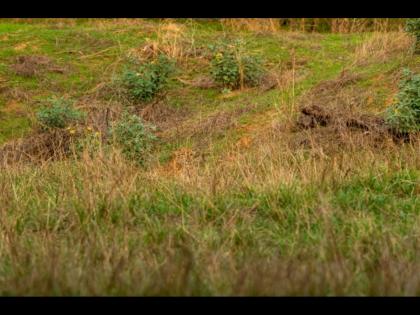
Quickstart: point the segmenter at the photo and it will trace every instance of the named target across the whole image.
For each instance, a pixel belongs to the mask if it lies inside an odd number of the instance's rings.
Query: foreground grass
[[[247,39],[247,49],[261,51],[268,68],[290,61],[292,48],[303,66],[296,69],[293,83],[263,93],[252,89],[225,96],[215,89],[204,90],[184,85],[175,78],[171,80],[164,101],[166,105],[186,110],[185,119],[178,125],[165,130],[145,167],[138,167],[123,158],[117,148],[105,148],[92,155],[86,153],[60,161],[7,165],[0,170],[0,294],[7,295],[420,295],[418,235],[420,231],[420,149],[418,141],[396,144],[391,141],[381,147],[350,133],[346,134],[344,145],[328,138],[317,141],[318,129],[305,134],[305,141],[312,143],[309,148],[291,146],[295,135],[287,128],[296,117],[298,104],[310,100],[309,89],[328,80],[337,78],[345,68],[362,77],[348,89],[333,90],[319,101],[338,102],[339,107],[354,107],[364,113],[381,112],[395,91],[395,75],[402,66],[418,67],[418,58],[405,54],[406,38],[398,32],[383,38],[375,34],[308,34],[290,33],[258,35],[247,32],[227,34]],[[37,23],[32,24],[3,22],[0,26],[0,56],[5,62],[0,67],[0,78],[7,78],[7,86],[13,93],[0,95],[0,143],[31,131],[31,115],[47,96],[64,94],[79,100],[80,106],[93,101],[108,107],[108,99],[92,96],[92,90],[109,81],[122,65],[125,52],[142,44],[149,37],[155,37],[157,24],[150,22],[126,24],[110,23],[64,25]],[[13,74],[9,67],[17,55],[34,53],[46,55],[72,70],[63,74],[49,73],[42,77],[24,78]],[[197,47],[226,35],[223,30],[211,24],[196,24],[187,26],[188,37],[193,33]],[[190,58],[178,63],[178,77],[192,79],[208,71],[208,65],[199,58]],[[199,129],[215,114],[225,115],[252,105],[251,109],[232,117],[234,124],[213,123],[209,129]],[[189,153],[177,160],[179,152]]]
[[[216,182],[210,174],[204,173],[194,182],[157,178],[155,173],[146,173],[129,165],[115,152],[110,156],[86,157],[81,161],[66,161],[56,164],[3,171],[0,178],[2,212],[1,216],[0,281],[2,294],[138,295],[221,295],[309,294],[324,295],[350,294],[361,295],[404,294],[411,295],[420,294],[420,279],[416,276],[418,269],[418,241],[420,210],[418,160],[412,159],[407,166],[400,167],[402,153],[397,153],[387,161],[363,160],[344,178],[345,164],[333,166],[329,160],[317,160],[318,167],[332,168],[328,178],[306,181],[300,173],[293,176],[289,167],[276,164],[278,171],[269,174],[263,166],[256,166],[255,173],[248,173],[250,165],[238,164],[228,167],[230,175],[222,175]],[[303,159],[294,166],[305,168],[306,176],[313,172],[313,159]],[[293,163],[290,157],[283,156],[283,164]],[[230,180],[229,190],[222,188]]]

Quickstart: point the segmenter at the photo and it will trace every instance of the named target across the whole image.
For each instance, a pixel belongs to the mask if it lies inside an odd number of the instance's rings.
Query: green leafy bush
[[[420,18],[416,18],[414,19],[408,19],[406,23],[406,31],[414,36],[416,40],[415,45],[415,52],[418,53],[420,52]]]
[[[152,143],[156,138],[152,132],[154,127],[145,124],[141,118],[136,115],[134,115],[124,112],[121,118],[112,128],[111,133],[117,144],[121,146],[123,154],[130,160],[134,160],[141,164],[143,163],[145,155],[148,153],[151,147]]]
[[[150,62],[139,65],[136,69],[126,69],[122,74],[122,83],[132,98],[137,101],[146,102],[151,100],[162,88],[167,81],[170,74],[174,69],[174,63],[169,58],[162,54],[160,54],[157,59]]]
[[[246,86],[254,86],[258,85],[263,73],[261,62],[257,57],[246,54],[244,50],[241,42],[230,45],[220,45],[217,47],[210,47],[213,51],[213,56],[211,62],[212,69],[211,73],[215,81],[221,84],[224,88],[235,89]]]
[[[386,111],[386,121],[392,128],[399,132],[415,132],[420,130],[420,74],[414,74],[405,68],[403,80],[400,83],[400,90],[397,96],[397,102]]]
[[[36,114],[37,119],[39,123],[43,129],[60,128],[60,129],[65,128],[71,124],[79,121],[84,118],[84,113],[74,108],[72,100],[67,100],[63,98],[53,98],[49,100],[50,106],[44,107],[39,110]]]

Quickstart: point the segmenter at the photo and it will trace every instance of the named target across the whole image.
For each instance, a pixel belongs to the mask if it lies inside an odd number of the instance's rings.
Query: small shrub
[[[55,98],[49,100],[51,106],[41,108],[36,114],[37,119],[39,123],[43,129],[48,129],[57,128],[61,129],[65,128],[71,124],[79,121],[84,118],[84,113],[78,110],[73,107],[73,102],[69,100],[62,98]]]
[[[158,56],[158,58],[150,62],[139,65],[137,69],[126,69],[122,74],[122,83],[132,98],[137,101],[146,102],[151,100],[162,88],[167,81],[169,75],[173,70],[174,64],[169,58],[162,54]]]
[[[397,102],[386,111],[386,120],[389,125],[397,131],[406,133],[409,132],[416,132],[420,130],[420,74],[414,74],[405,68],[403,80],[400,83],[400,90],[397,96]]]
[[[222,45],[213,49],[214,53],[211,63],[212,68],[211,73],[215,81],[221,84],[224,88],[235,89],[246,86],[254,86],[258,85],[263,73],[261,62],[257,57],[248,55],[244,52],[242,43],[232,45]]]
[[[414,36],[416,40],[415,45],[415,53],[419,53],[420,51],[420,18],[416,18],[414,19],[408,19],[406,23],[406,31]]]
[[[121,146],[123,154],[129,159],[136,161],[141,164],[143,163],[145,155],[149,152],[152,143],[156,138],[152,132],[154,127],[145,124],[141,118],[136,115],[134,115],[124,112],[120,120],[112,127],[111,133],[117,144]]]

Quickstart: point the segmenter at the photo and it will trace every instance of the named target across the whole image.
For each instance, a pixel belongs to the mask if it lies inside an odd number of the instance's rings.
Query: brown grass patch
[[[248,106],[236,108],[235,110],[231,111],[221,111],[211,115],[204,119],[198,121],[190,131],[190,136],[203,136],[213,134],[213,135],[223,133],[227,129],[235,127],[238,123],[237,119],[242,115],[251,111],[255,108],[255,105],[248,105]]]
[[[309,62],[305,59],[300,59],[296,60],[292,59],[285,62],[282,62],[275,67],[266,72],[262,78],[259,87],[260,91],[264,92],[268,91],[272,89],[279,88],[285,89],[298,82],[305,78],[305,74],[300,70]]]
[[[320,83],[311,90],[311,94],[314,95],[319,94],[323,96],[326,93],[333,93],[336,91],[340,90],[349,85],[355,83],[362,78],[360,75],[356,74],[344,69],[337,78],[331,80],[327,80]]]
[[[345,146],[369,146],[377,148],[389,145],[393,140],[398,142],[415,140],[417,136],[398,133],[388,127],[381,115],[364,112],[372,101],[372,96],[368,91],[352,86],[360,77],[344,70],[337,79],[322,82],[313,88],[303,100],[300,109],[300,113],[294,125],[291,129],[295,134],[292,141],[294,147],[299,146],[315,148],[320,147],[328,151],[342,150]]]
[[[189,36],[187,30],[186,26],[181,24],[170,21],[165,21],[160,23],[156,31],[157,39],[146,38],[146,42],[143,46],[129,50],[129,55],[140,60],[149,60],[155,58],[162,53],[180,62],[185,61],[187,57],[190,57],[197,54],[195,47],[194,39],[193,35]]]
[[[248,148],[252,145],[253,139],[249,136],[243,136],[236,142],[236,146],[240,149],[244,148]]]
[[[165,130],[173,127],[185,120],[188,116],[189,111],[185,108],[174,108],[169,106],[162,102],[156,102],[148,105],[142,108],[138,111],[138,115],[146,121],[151,123],[161,130]]]
[[[16,58],[16,62],[10,66],[16,75],[27,77],[32,77],[37,76],[43,73],[48,72],[65,73],[66,69],[62,67],[55,64],[49,57],[40,55],[31,55],[27,56],[20,56]]]
[[[170,162],[165,166],[165,171],[171,174],[176,174],[184,170],[188,171],[189,169],[196,168],[198,160],[198,156],[197,152],[190,148],[183,147],[173,152]]]
[[[280,25],[278,19],[256,18],[236,18],[234,19],[221,19],[220,21],[223,26],[224,27],[232,31],[249,31],[261,34],[274,33],[280,31]]]
[[[11,87],[6,85],[1,87],[0,88],[0,94],[2,94],[6,99],[13,100],[19,102],[24,102],[26,103],[30,101],[33,93],[27,90],[25,90],[19,87]]]
[[[413,40],[406,32],[392,32],[388,33],[376,32],[370,35],[355,49],[354,64],[352,65],[363,66],[373,63],[383,62],[394,56],[408,56],[410,53],[410,49],[413,45]]]
[[[22,108],[22,104],[19,103],[14,100],[9,100],[11,101],[8,101],[5,107],[0,110],[0,112],[5,113],[10,113],[14,115],[20,116],[24,116],[26,113],[24,109]]]
[[[37,163],[50,160],[60,159],[66,156],[70,153],[70,146],[74,137],[66,131],[60,130],[53,130],[55,131],[34,133],[33,135],[10,142],[0,147],[0,165],[5,165],[21,162],[32,162]]]

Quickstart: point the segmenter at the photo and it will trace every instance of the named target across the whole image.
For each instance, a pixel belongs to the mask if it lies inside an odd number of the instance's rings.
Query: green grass
[[[122,63],[115,68],[110,67],[117,59],[122,57],[127,49],[140,46],[148,38],[153,38],[154,33],[142,33],[137,26],[123,27],[110,25],[101,29],[92,26],[89,21],[82,21],[73,26],[66,25],[62,28],[55,28],[53,23],[35,23],[31,24],[17,23],[1,23],[3,31],[7,36],[0,45],[0,57],[6,61],[0,70],[0,74],[9,77],[8,86],[22,88],[34,94],[40,94],[44,97],[62,94],[77,98],[82,96],[105,79],[109,80],[120,71]],[[296,87],[296,97],[321,80],[336,76],[344,65],[344,60],[335,60],[335,56],[342,56],[348,54],[345,43],[349,40],[354,43],[361,36],[355,35],[345,37],[347,41],[343,42],[343,36],[331,34],[319,35],[320,49],[314,46],[309,34],[304,40],[294,42],[281,36],[256,36],[249,32],[242,34],[246,40],[246,48],[263,56],[267,66],[290,60],[290,48],[297,47],[297,59],[311,59],[302,71],[307,72],[305,80]],[[170,98],[166,100],[170,106],[193,108],[197,115],[202,115],[204,111],[210,113],[219,108],[228,107],[239,102],[254,103],[263,110],[272,106],[280,92],[259,95],[252,92],[239,95],[229,100],[218,100],[219,91],[188,88],[176,80],[172,80],[168,91]],[[46,55],[59,65],[68,66],[70,70],[64,74],[47,73],[41,78],[22,78],[12,74],[8,67],[16,56],[27,54]],[[221,30],[212,23],[196,23],[187,30],[195,34],[197,45],[205,45],[220,38]],[[195,66],[186,65],[179,70],[185,76],[202,75],[202,70],[197,71]],[[27,47],[16,50],[23,42]],[[9,139],[4,134],[2,139]],[[325,58],[327,53],[332,56]],[[192,65],[197,61],[191,60]],[[202,69],[201,64],[197,69]],[[28,104],[30,108],[34,104]]]
[[[23,117],[15,117],[11,118],[3,118],[4,122],[1,123],[0,130],[0,143],[4,142],[8,139],[15,138],[19,138],[25,135],[29,132],[30,128],[30,122],[27,118]]]

